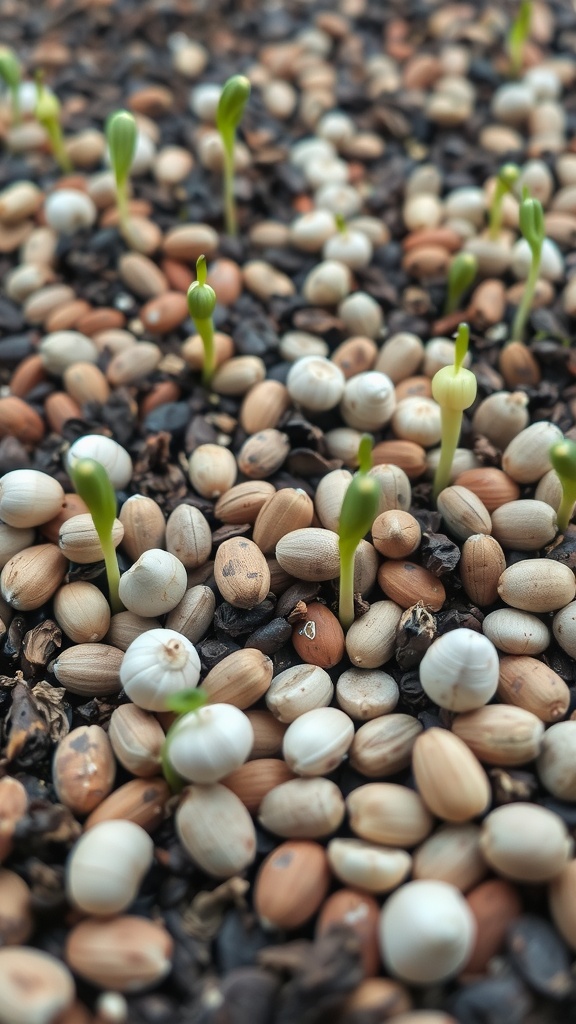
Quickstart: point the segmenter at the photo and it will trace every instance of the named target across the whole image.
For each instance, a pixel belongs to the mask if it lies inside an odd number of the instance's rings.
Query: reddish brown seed
[[[180,292],[171,291],[151,300],[144,305],[140,312],[140,317],[146,328],[151,332],[157,334],[164,334],[181,325],[188,315],[186,296]]]
[[[482,883],[467,894],[466,898],[477,925],[477,933],[472,954],[463,971],[464,975],[484,974],[490,959],[501,951],[509,924],[522,913],[522,904],[516,887],[510,883],[500,879],[491,879]]]
[[[345,643],[343,630],[336,616],[324,605],[318,602],[307,605],[306,619],[294,627],[292,641],[295,649],[304,662],[327,669],[337,665],[344,655]]]
[[[59,533],[61,525],[69,519],[77,515],[89,513],[89,509],[83,500],[75,493],[65,494],[63,503],[60,512],[52,519],[39,527],[41,534],[48,540],[57,545],[59,538]]]
[[[240,767],[221,780],[221,784],[232,790],[236,794],[252,815],[256,814],[265,795],[279,785],[294,778],[294,774],[283,759],[269,758],[261,758],[248,761]]]
[[[80,299],[75,299],[55,308],[44,321],[44,327],[47,333],[50,333],[62,330],[77,329],[77,325],[80,319],[91,310],[91,306],[87,301]]]
[[[373,448],[373,465],[388,464],[396,465],[404,471],[411,481],[423,475],[427,468],[426,453],[423,447],[416,443],[411,441],[394,440],[381,442]]]
[[[165,380],[154,384],[151,389],[142,400],[139,407],[140,413],[140,417],[143,419],[152,411],[162,405],[169,403],[178,401],[181,395],[181,389],[177,383],[171,380]]]
[[[24,445],[37,445],[43,437],[45,430],[44,424],[39,414],[21,398],[12,395],[0,399],[0,438],[9,437],[14,437]]]
[[[502,349],[499,359],[499,369],[504,379],[505,383],[511,390],[521,386],[534,387],[541,381],[541,370],[532,352],[521,341],[512,341]]]
[[[421,601],[426,609],[433,611],[439,611],[443,606],[446,596],[444,587],[440,580],[428,570],[414,563],[403,560],[393,560],[383,563],[378,569],[378,582],[385,595],[405,609]]]
[[[500,469],[493,467],[480,467],[462,472],[455,481],[456,485],[464,486],[477,495],[490,513],[504,504],[518,499],[520,495],[520,486]]]
[[[126,321],[125,314],[115,308],[109,307],[101,307],[93,309],[86,313],[77,321],[76,328],[80,332],[90,337],[102,331],[106,330],[124,328]]]
[[[161,269],[165,275],[171,289],[186,293],[190,285],[195,279],[194,274],[188,265],[177,260],[166,258],[161,261]]]
[[[303,840],[282,843],[266,857],[261,866],[254,885],[254,907],[264,926],[281,929],[296,929],[311,919],[322,904],[329,888],[331,873],[324,848],[316,842]]]
[[[149,832],[153,832],[164,821],[166,805],[170,796],[170,789],[164,778],[136,778],[121,786],[102,801],[86,820],[84,828],[87,830],[99,822],[115,819],[129,820],[139,825]]]
[[[23,360],[16,368],[10,380],[10,390],[13,396],[23,398],[36,386],[47,379],[47,375],[40,355],[34,354]]]
[[[82,412],[81,407],[71,396],[64,392],[60,391],[56,391],[47,396],[44,406],[44,410],[49,427],[54,433],[61,434],[65,423],[70,419],[77,419],[81,418]]]
[[[343,887],[330,895],[323,905],[316,924],[316,936],[322,936],[334,928],[344,926],[350,928],[359,939],[361,959],[365,977],[370,977],[379,973],[380,961],[378,934],[378,925],[380,914],[379,904],[372,896]]]

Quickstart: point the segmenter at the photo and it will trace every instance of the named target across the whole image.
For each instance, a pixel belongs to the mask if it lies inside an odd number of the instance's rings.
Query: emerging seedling
[[[165,740],[162,746],[161,755],[162,772],[173,793],[179,793],[187,783],[175,770],[170,760],[170,744],[179,723],[183,716],[197,711],[207,703],[208,697],[206,691],[200,688],[189,688],[174,694],[167,700],[167,710],[176,713],[178,717],[173,722],[166,734]]]
[[[520,169],[516,164],[508,163],[501,167],[496,177],[496,182],[490,206],[489,217],[489,236],[491,240],[496,240],[500,233],[502,222],[502,214],[504,197],[507,193],[511,193],[516,182],[520,174]]]
[[[453,459],[459,440],[464,410],[470,407],[476,398],[477,382],[474,374],[463,366],[469,344],[469,326],[463,323],[458,326],[453,365],[442,367],[432,378],[432,395],[441,408],[442,430],[440,456],[434,479],[433,492],[435,501],[443,489],[449,485]]]
[[[510,72],[513,77],[519,77],[523,64],[525,45],[529,36],[533,5],[532,0],[520,0],[518,13],[510,28],[507,39],[507,48],[510,64]]]
[[[204,387],[209,388],[215,367],[214,329],[212,317],[216,303],[216,295],[213,289],[206,283],[207,271],[205,255],[201,255],[196,262],[197,280],[190,285],[187,294],[187,301],[189,313],[195,324],[196,329],[202,340],[204,348],[204,362],[202,374],[202,380]]]
[[[9,47],[2,47],[0,50],[0,76],[6,84],[10,92],[12,108],[12,119],[14,124],[20,123],[21,117],[19,95],[19,88],[21,81],[21,66],[14,52]]]
[[[543,209],[539,200],[530,197],[525,187],[519,211],[519,224],[522,235],[528,243],[531,251],[531,263],[529,273],[525,283],[522,299],[516,312],[512,328],[511,340],[522,341],[528,316],[532,305],[540,267],[542,248],[545,237],[545,230]]]
[[[550,461],[562,485],[562,499],[557,514],[558,528],[560,532],[565,532],[570,522],[576,499],[576,443],[568,439],[558,442],[551,447],[549,453]]]
[[[88,506],[103,551],[109,592],[109,601],[113,614],[124,610],[119,597],[119,585],[120,575],[116,551],[112,536],[113,525],[116,517],[116,496],[108,475],[101,463],[89,458],[82,458],[67,468],[76,491]]]
[[[60,121],[61,105],[55,94],[43,85],[41,72],[36,75],[37,97],[35,116],[38,122],[44,127],[48,136],[53,155],[63,173],[69,173],[73,170],[73,166],[65,148],[63,135]]]
[[[343,629],[347,630],[354,622],[354,568],[356,548],[371,528],[377,514],[380,490],[377,479],[369,475],[371,465],[372,437],[366,433],[361,439],[358,451],[359,470],[353,478],[345,494],[341,510],[339,522],[340,582],[339,597],[339,618]]]
[[[128,186],[129,176],[135,153],[137,138],[137,125],[134,117],[128,110],[118,110],[107,119],[105,131],[108,147],[111,166],[115,177],[117,205],[121,232],[126,235],[129,222],[128,197]]]
[[[465,293],[472,285],[476,277],[478,266],[477,258],[472,253],[460,252],[455,256],[450,265],[447,284],[447,294],[444,313],[448,315],[457,310]]]
[[[237,223],[234,193],[234,156],[236,133],[242,119],[246,105],[250,95],[250,82],[245,76],[236,75],[228,79],[223,88],[218,105],[216,120],[216,124],[222,140],[224,151],[224,201],[226,228],[227,233],[233,236],[237,235]]]

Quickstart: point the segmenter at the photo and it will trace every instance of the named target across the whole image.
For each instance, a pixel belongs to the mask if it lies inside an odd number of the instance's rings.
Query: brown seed
[[[10,388],[12,395],[22,399],[38,384],[46,380],[47,376],[41,355],[31,355],[22,361],[16,368],[10,379]]]
[[[54,433],[61,434],[64,426],[69,419],[80,419],[82,415],[82,411],[80,405],[69,395],[64,392],[56,391],[48,395],[44,404],[44,409],[47,421],[50,428]]]
[[[383,562],[378,571],[378,582],[385,595],[405,609],[421,601],[424,607],[434,611],[439,611],[443,606],[446,596],[445,590],[440,580],[428,570],[411,562],[402,560]]]
[[[188,337],[182,346],[181,353],[190,368],[196,371],[202,370],[204,363],[205,356],[203,343],[200,335],[196,334]],[[214,336],[215,364],[219,368],[234,356],[234,342],[230,336],[221,332],[215,331]]]
[[[381,442],[374,446],[373,453],[373,465],[391,464],[403,469],[410,480],[417,479],[425,473],[427,466],[425,449],[420,445],[411,441],[394,440]]]
[[[2,991],[3,1013],[6,1021],[29,1022],[33,1021],[37,1024],[49,1024],[57,1019],[64,1019],[64,1014],[74,1000],[75,990],[74,980],[68,968],[58,959],[50,954],[31,947],[9,947],[0,949],[0,983]]]
[[[174,290],[186,293],[195,276],[189,267],[184,263],[173,259],[165,258],[160,260],[160,266],[162,271],[166,277],[169,287]]]
[[[257,814],[263,798],[272,790],[295,777],[283,759],[267,758],[262,758],[248,761],[240,767],[221,780],[221,784],[232,790],[236,794],[252,815]]]
[[[26,814],[28,806],[28,795],[22,783],[10,776],[6,776],[0,780],[0,864],[10,855],[13,845],[13,836],[17,824]]]
[[[372,539],[375,549],[388,558],[399,559],[405,558],[411,554],[418,548],[421,538],[421,530],[418,522],[412,515],[400,509],[391,509],[378,515],[372,526]]]
[[[237,456],[238,467],[243,474],[251,479],[265,479],[280,469],[290,451],[290,443],[286,434],[274,429],[266,429],[248,438],[240,450]]]
[[[118,264],[119,277],[129,290],[139,298],[147,300],[156,297],[168,291],[168,282],[165,275],[153,260],[143,254],[134,252],[128,252],[121,255]]]
[[[310,527],[314,513],[314,506],[311,499],[303,490],[292,488],[283,488],[272,495],[261,508],[255,520],[253,532],[253,540],[264,554],[273,554],[279,540],[293,530]]]
[[[260,510],[270,497],[276,493],[274,485],[266,481],[255,480],[243,482],[232,487],[217,500],[214,509],[214,516],[226,523],[233,524],[254,523]]]
[[[240,537],[224,541],[217,550],[214,565],[215,582],[222,597],[235,607],[250,609],[261,603],[270,591],[270,573],[264,555],[253,541]]]
[[[181,398],[182,391],[179,385],[173,380],[165,380],[153,383],[149,391],[141,400],[139,406],[139,412],[141,420],[145,419],[151,412],[160,406],[169,403],[176,402]]]
[[[83,315],[78,321],[76,329],[90,337],[105,330],[118,329],[124,328],[126,321],[125,314],[119,310],[112,307],[99,307],[91,310]]]
[[[450,251],[441,245],[418,245],[406,252],[402,261],[402,269],[411,276],[422,281],[447,274],[451,257]]]
[[[239,297],[242,291],[242,273],[236,261],[223,257],[212,262],[208,273],[207,282],[215,291],[219,305],[226,306],[233,305]]]
[[[497,694],[504,703],[511,704],[530,712],[543,722],[551,723],[563,718],[568,709],[570,701],[570,691],[567,685],[559,675],[538,659],[527,656],[517,656],[511,655],[501,658],[498,688]]]
[[[466,898],[470,909],[476,921],[477,930],[473,950],[463,972],[466,976],[479,974],[484,976],[489,961],[502,950],[509,925],[522,913],[522,905],[517,888],[510,883],[500,879],[491,879],[484,882],[468,893]]]
[[[107,735],[99,725],[77,727],[59,742],[54,755],[53,768],[53,780],[58,800],[76,814],[83,816],[93,811],[112,790],[116,768],[114,757]]]
[[[94,585],[86,581],[78,580],[61,586],[54,596],[53,606],[55,619],[68,637],[76,643],[96,642],[103,639],[110,625],[110,606],[101,591]]]
[[[119,670],[123,657],[123,652],[109,645],[97,643],[85,643],[63,650],[53,664],[52,668],[59,682],[71,692],[86,697],[100,696],[118,692],[120,688]]]
[[[208,225],[199,223],[174,227],[170,229],[164,237],[163,248],[165,255],[172,259],[186,262],[195,263],[200,255],[205,255],[208,260],[215,254],[219,244],[219,238],[217,232]]]
[[[336,616],[324,605],[317,601],[307,605],[306,621],[295,625],[292,636],[292,640],[295,650],[305,663],[319,666],[325,669],[333,667],[343,658],[345,647],[344,634],[341,626]]]
[[[345,888],[338,890],[329,896],[323,905],[316,924],[315,934],[320,937],[335,928],[344,926],[352,930],[359,940],[361,960],[365,978],[379,973],[380,959],[378,936],[378,925],[380,914],[380,908],[374,897]]]
[[[79,299],[74,299],[59,306],[52,311],[44,321],[45,330],[49,333],[64,330],[75,329],[78,322],[83,315],[90,311],[91,307],[89,303],[85,300]]]
[[[25,445],[36,445],[42,440],[45,430],[44,424],[39,414],[23,400],[15,395],[0,398],[0,438],[13,437]]]
[[[64,494],[64,500],[60,512],[52,519],[46,523],[41,525],[39,529],[43,536],[54,544],[58,543],[61,525],[68,520],[76,516],[88,514],[89,510],[84,501],[76,493]]]
[[[267,692],[272,678],[273,664],[271,660],[255,648],[245,648],[229,655],[216,664],[209,672],[202,683],[202,687],[208,695],[210,703],[229,703],[243,710],[254,704]]]
[[[378,668],[386,663],[393,655],[396,644],[396,632],[402,613],[400,606],[391,601],[377,601],[372,603],[368,611],[351,625],[346,636],[346,649],[351,661],[354,666],[365,669]]]
[[[498,366],[507,387],[513,388],[520,387],[535,387],[541,381],[541,373],[540,368],[533,354],[521,341],[511,341],[501,350]]]
[[[32,898],[30,889],[24,880],[14,872],[6,869],[0,869],[0,939],[2,947],[11,946],[20,946],[26,943],[34,931],[34,921],[32,913]]]
[[[265,858],[259,870],[254,886],[254,907],[264,927],[289,930],[298,928],[312,918],[323,902],[329,888],[331,875],[325,851],[317,842],[301,840],[282,843]]]
[[[250,760],[260,759],[275,758],[281,753],[284,734],[287,726],[276,718],[268,710],[247,710],[246,714],[250,721],[254,732],[254,743],[250,755]]]
[[[474,469],[466,470],[457,477],[455,484],[462,486],[476,494],[490,513],[505,503],[516,501],[520,495],[520,489],[517,483],[501,470],[494,467],[481,467]]]
[[[109,991],[136,993],[157,984],[170,972],[173,949],[173,939],[161,924],[139,916],[122,916],[108,919],[89,918],[76,925],[67,936],[64,953],[66,961],[73,971],[92,984]]]
[[[395,388],[395,396],[397,404],[405,398],[415,397],[432,398],[431,380],[428,376],[422,375],[409,377],[397,384]]]
[[[63,378],[64,387],[72,399],[80,406],[92,401],[102,403],[106,402],[110,393],[108,382],[100,369],[92,363],[84,362],[79,362],[71,365],[64,371]]]
[[[368,778],[385,778],[405,769],[410,765],[414,744],[422,729],[421,724],[410,715],[400,714],[386,714],[368,721],[357,730],[349,751],[350,765],[361,774]]]
[[[502,281],[495,279],[489,279],[480,283],[473,292],[467,312],[467,316],[474,327],[479,331],[484,331],[489,327],[502,321],[506,303],[505,289]]]
[[[2,596],[14,608],[20,611],[30,611],[40,607],[53,596],[60,584],[68,567],[67,559],[55,544],[40,544],[23,550],[9,560],[4,567],[0,577]]]
[[[339,345],[332,353],[330,358],[341,370],[346,380],[360,373],[372,370],[375,364],[378,352],[377,346],[372,339],[361,336],[357,336],[348,339]]]
[[[498,599],[498,585],[506,565],[505,555],[499,543],[491,535],[477,534],[466,539],[462,548],[459,570],[464,589],[469,598],[480,607],[492,604]]]
[[[455,735],[437,727],[433,727],[417,737],[413,751],[412,766],[419,793],[431,812],[446,821],[457,823],[467,821],[484,812],[490,804],[491,794],[489,779],[477,759],[465,743]]]
[[[102,821],[122,819],[131,821],[152,833],[164,821],[166,805],[170,797],[170,789],[164,778],[154,777],[152,778],[136,778],[121,786],[102,801],[86,820],[84,826],[85,831]]]
[[[152,334],[165,334],[180,326],[188,315],[186,296],[179,292],[170,291],[148,301],[140,310],[140,317],[145,326]]]
[[[277,427],[278,423],[291,404],[290,396],[285,385],[275,380],[264,380],[252,386],[245,396],[241,407],[239,416],[240,424],[247,434],[256,434],[263,430]]]
[[[137,345],[131,346],[115,355],[108,366],[106,374],[109,382],[113,387],[117,387],[134,384],[155,371],[160,361],[162,356],[161,349],[153,343],[140,341]]]

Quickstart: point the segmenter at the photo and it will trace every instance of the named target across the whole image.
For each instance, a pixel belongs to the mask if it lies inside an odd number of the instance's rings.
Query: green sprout
[[[560,532],[565,532],[569,525],[576,500],[576,443],[566,438],[554,444],[549,451],[550,462],[560,481],[562,488],[562,499],[557,514],[558,528]]]
[[[116,495],[104,466],[96,460],[89,458],[80,458],[68,467],[68,472],[76,491],[88,507],[103,551],[109,591],[109,601],[113,614],[122,611],[123,605],[119,596],[119,587],[120,575],[116,551],[113,541],[112,532],[116,514]]]
[[[446,300],[444,312],[447,316],[458,309],[463,296],[472,285],[476,277],[478,266],[478,260],[474,254],[460,251],[451,262],[448,275]]]
[[[195,324],[196,329],[202,340],[204,348],[204,362],[202,374],[202,380],[204,387],[209,388],[215,368],[214,327],[212,317],[216,303],[216,295],[213,288],[206,283],[207,271],[205,255],[201,255],[197,260],[196,265],[197,280],[190,285],[187,294],[187,301],[189,313]]]
[[[128,186],[129,176],[135,153],[137,138],[137,125],[134,117],[128,110],[118,110],[107,119],[105,130],[111,166],[115,177],[117,205],[121,232],[126,235],[129,223],[128,194]]]
[[[170,760],[170,743],[177,729],[180,728],[185,718],[194,714],[208,702],[208,693],[201,688],[190,688],[173,694],[167,699],[166,710],[175,712],[178,716],[167,731],[161,752],[161,762],[163,774],[173,793],[179,793],[187,784],[175,770]]]
[[[347,630],[354,622],[354,568],[356,548],[371,528],[378,511],[380,487],[376,478],[369,475],[372,462],[372,437],[366,433],[361,439],[358,450],[359,471],[354,476],[345,494],[341,510],[339,522],[340,581],[339,596],[339,618],[343,629]]]
[[[467,324],[461,323],[458,328],[455,348],[454,365],[442,367],[432,378],[432,395],[441,408],[442,427],[440,457],[434,478],[433,493],[435,501],[443,489],[449,485],[453,459],[459,440],[464,410],[470,407],[476,398],[477,382],[474,374],[462,366],[468,350],[470,330]]]
[[[510,64],[510,72],[513,77],[519,77],[523,64],[525,45],[529,36],[533,6],[532,0],[520,0],[517,16],[511,26],[507,38],[507,48]]]
[[[8,47],[0,47],[0,76],[6,84],[10,92],[12,108],[12,117],[14,124],[19,124],[21,120],[21,116],[19,94],[19,88],[21,80],[21,66],[14,52]]]
[[[338,233],[342,235],[346,235],[348,230],[347,224],[345,219],[341,212],[337,212],[334,216],[335,223]]]
[[[59,101],[55,94],[44,86],[42,79],[42,73],[38,72],[36,76],[37,98],[35,110],[36,120],[46,129],[53,155],[63,173],[70,173],[73,169],[72,163],[66,151],[60,120],[61,106]]]
[[[501,167],[496,177],[495,186],[491,201],[489,215],[489,238],[496,241],[501,231],[502,221],[503,201],[506,194],[511,192],[520,175],[520,169],[516,164],[508,163]]]
[[[545,237],[545,230],[543,209],[539,200],[529,196],[528,190],[524,187],[519,212],[519,223],[521,232],[530,247],[532,259],[522,298],[516,312],[512,328],[511,340],[522,341],[528,316],[532,305],[540,267],[542,248]]]
[[[217,109],[216,124],[222,140],[224,151],[224,200],[226,227],[227,233],[233,236],[237,235],[237,223],[234,193],[234,157],[236,133],[242,119],[246,105],[250,95],[250,82],[245,76],[235,75],[228,79],[223,87]]]

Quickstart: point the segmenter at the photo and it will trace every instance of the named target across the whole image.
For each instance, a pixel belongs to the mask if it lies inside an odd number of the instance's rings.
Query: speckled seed
[[[290,451],[290,442],[288,436],[280,431],[273,429],[267,429],[254,434],[245,441],[237,455],[238,468],[243,474],[251,479],[264,479],[272,475],[280,469]]]
[[[480,761],[499,766],[519,766],[532,761],[539,753],[544,732],[544,724],[537,716],[519,707],[500,705],[488,705],[473,711],[457,715],[452,724],[452,732],[466,743]]]
[[[532,499],[524,499],[509,502],[496,509],[492,514],[492,533],[502,546],[520,551],[533,551],[542,548],[555,537],[557,530],[556,512],[546,503]]]
[[[572,571],[568,566],[550,559],[525,559],[506,568],[498,581],[498,594],[505,603],[514,608],[539,614],[557,610],[572,602],[576,593],[576,580]]]
[[[322,905],[330,885],[330,870],[324,848],[315,842],[307,840],[295,840],[281,844],[266,857],[259,870],[254,887],[254,906],[263,927],[270,929],[295,929],[308,921]]]
[[[559,675],[538,659],[525,656],[510,656],[502,657],[500,664],[498,695],[504,703],[511,704],[531,712],[544,722],[555,722],[566,714],[570,700],[570,692],[567,685]]]
[[[532,803],[513,803],[498,807],[487,816],[482,827],[481,850],[489,865],[500,875],[513,881],[535,884],[551,881],[561,873],[573,851],[573,843],[561,818],[550,810]]]
[[[555,639],[565,652],[572,657],[576,657],[576,602],[571,602],[564,607],[554,616],[553,625],[553,631]]]
[[[111,791],[114,783],[116,768],[113,752],[107,735],[99,725],[79,726],[58,742],[53,761],[53,780],[58,800],[76,814],[82,816],[89,814]]]
[[[234,606],[241,608],[253,608],[264,600],[270,589],[270,572],[263,554],[254,542],[242,537],[225,540],[217,549],[214,566],[215,583],[224,599]]]

